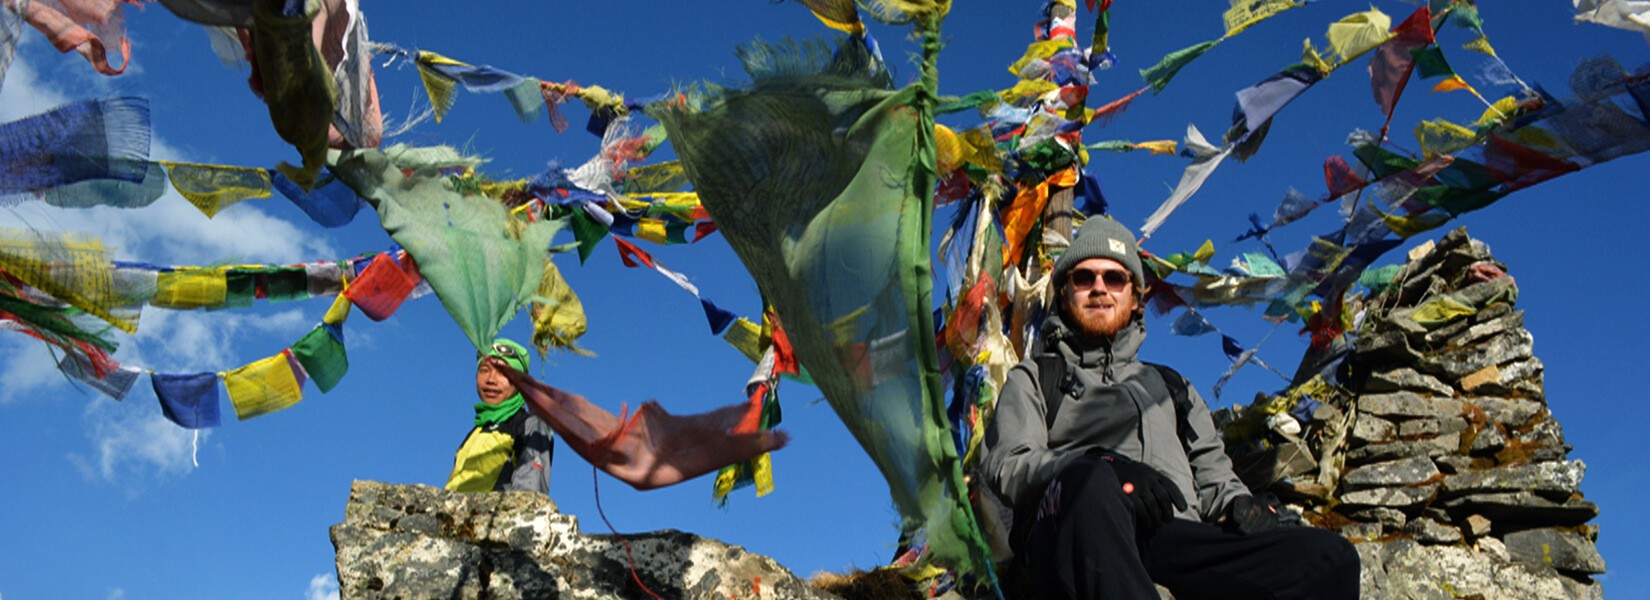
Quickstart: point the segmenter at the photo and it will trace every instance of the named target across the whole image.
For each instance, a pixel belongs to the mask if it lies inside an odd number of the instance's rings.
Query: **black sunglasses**
[[[1097,280],[1104,284],[1105,288],[1114,293],[1120,293],[1126,290],[1131,280],[1131,276],[1126,270],[1110,270],[1098,271],[1090,269],[1073,269],[1069,275],[1069,280],[1076,291],[1085,291],[1095,286]]]

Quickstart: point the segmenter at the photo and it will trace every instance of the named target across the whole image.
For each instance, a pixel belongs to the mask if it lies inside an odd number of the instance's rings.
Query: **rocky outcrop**
[[[560,514],[549,497],[525,492],[462,494],[426,486],[357,481],[352,486],[344,521],[330,528],[342,599],[437,598],[491,599],[586,598],[648,598],[637,582],[663,597],[691,599],[822,599],[835,597],[811,588],[773,560],[715,540],[671,530],[618,537],[580,534],[576,517]]]
[[[1580,493],[1585,464],[1571,458],[1561,427],[1547,409],[1542,362],[1534,356],[1534,337],[1524,327],[1515,282],[1484,246],[1459,229],[1410,253],[1410,261],[1383,292],[1350,305],[1361,316],[1351,346],[1324,351],[1346,358],[1334,381],[1319,377],[1276,396],[1263,396],[1244,412],[1226,415],[1228,449],[1250,486],[1272,492],[1312,524],[1337,530],[1355,542],[1364,561],[1364,598],[1597,598],[1603,591],[1590,577],[1606,570],[1596,547],[1597,527],[1588,525],[1599,510]],[[1279,428],[1279,412],[1297,422]]]

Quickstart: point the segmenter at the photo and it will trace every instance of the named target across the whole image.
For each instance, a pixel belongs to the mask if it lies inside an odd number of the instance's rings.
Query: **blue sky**
[[[335,590],[328,526],[341,521],[351,479],[441,485],[473,412],[473,349],[433,296],[411,301],[381,324],[356,316],[346,325],[351,370],[338,387],[285,411],[203,432],[198,441],[163,419],[145,378],[121,404],[63,381],[44,346],[16,334],[0,334],[0,456],[0,598],[319,598]],[[1639,505],[1650,479],[1639,440],[1650,415],[1637,380],[1649,328],[1635,303],[1650,291],[1633,269],[1646,217],[1642,156],[1630,156],[1521,191],[1457,222],[1488,243],[1517,277],[1553,411],[1588,470],[1581,489],[1602,507],[1600,547],[1612,570],[1602,578],[1611,597],[1631,597],[1650,588],[1650,524]],[[622,2],[498,2],[458,11],[451,2],[366,3],[373,39],[545,79],[595,84],[635,96],[651,96],[697,80],[736,84],[744,78],[732,51],[742,41],[827,34],[800,4],[737,0]],[[776,491],[762,499],[743,489],[724,510],[712,504],[709,478],[642,494],[599,475],[602,508],[621,532],[673,528],[718,538],[774,557],[799,574],[879,566],[892,555],[897,519],[882,479],[814,389],[788,382],[779,390],[792,445],[774,456]],[[199,28],[153,6],[126,12],[134,59],[126,75],[96,76],[78,56],[58,54],[31,29],[0,91],[0,121],[9,121],[77,99],[138,94],[152,101],[155,158],[264,168],[296,157],[271,128],[266,107],[246,88],[247,69],[220,65]],[[591,358],[560,354],[534,364],[533,375],[613,409],[654,397],[675,413],[695,412],[738,401],[751,364],[707,330],[699,305],[669,281],[645,270],[622,268],[609,241],[582,267],[573,254],[555,257],[589,311]],[[210,220],[171,193],[147,209],[56,210],[36,203],[0,209],[0,224],[100,235],[120,259],[176,264],[295,263],[383,250],[392,243],[369,211],[341,229],[321,229],[281,198],[243,203]],[[1247,163],[1228,162],[1147,244],[1157,254],[1193,249],[1208,237],[1220,245],[1245,230],[1248,212],[1267,215],[1291,185],[1314,197],[1323,191],[1321,163],[1355,129],[1381,126],[1362,59],[1314,88],[1279,115],[1264,149]],[[1323,0],[1278,16],[1213,49],[1157,96],[1144,96],[1107,127],[1087,130],[1086,141],[1179,139],[1191,123],[1213,138],[1229,124],[1234,92],[1298,60],[1303,37],[1321,41],[1326,24],[1369,4]],[[122,337],[117,359],[163,372],[222,371],[271,355],[295,341],[319,320],[329,301],[319,299],[220,312],[145,311],[139,334]],[[1567,97],[1569,72],[1580,60],[1607,52],[1631,69],[1650,59],[1645,37],[1572,21],[1569,2],[1519,3],[1483,6],[1486,30],[1500,55],[1523,79]],[[575,128],[559,135],[544,121],[523,125],[500,96],[462,95],[443,123],[425,122],[392,142],[453,145],[490,159],[484,170],[498,178],[531,176],[551,160],[579,164],[596,150],[598,140],[582,131],[583,107],[563,106]],[[958,2],[947,22],[939,76],[944,94],[1011,86],[1006,66],[1022,53],[1041,2]],[[1090,93],[1092,106],[1139,88],[1136,73],[1170,51],[1221,35],[1222,0],[1171,3],[1117,2],[1111,44],[1122,60]],[[1097,152],[1088,169],[1100,177],[1118,218],[1136,229],[1179,179],[1183,158]],[[758,314],[756,287],[720,236],[689,246],[643,246],[666,266],[689,275],[707,298],[742,315]],[[1227,366],[1216,337],[1175,338],[1154,318],[1144,358],[1175,365],[1206,393]],[[550,495],[589,532],[603,532],[589,465],[559,446]],[[1414,149],[1410,129],[1422,119],[1474,120],[1483,107],[1467,94],[1432,94],[1413,82],[1394,118],[1393,139]],[[377,64],[382,105],[398,123],[424,95],[412,68]],[[1248,345],[1271,329],[1254,310],[1211,310],[1210,320]],[[1249,368],[1232,380],[1217,408],[1281,386],[1277,377]],[[874,26],[901,83],[915,75],[904,30]],[[1292,251],[1335,226],[1329,210],[1278,233],[1279,251]],[[1260,356],[1287,371],[1306,345],[1285,326],[1268,340]],[[1400,21],[1414,5],[1382,0],[1373,4]],[[1444,30],[1445,52],[1459,57],[1462,30]],[[527,339],[530,325],[518,317],[503,334]],[[1255,247],[1224,247],[1218,263]],[[971,115],[952,115],[946,122],[972,126]]]

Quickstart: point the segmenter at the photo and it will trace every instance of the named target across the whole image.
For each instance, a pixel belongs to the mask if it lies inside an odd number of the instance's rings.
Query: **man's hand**
[[[1168,478],[1146,464],[1113,455],[1103,457],[1111,466],[1122,484],[1123,490],[1135,504],[1137,520],[1143,528],[1152,529],[1171,520],[1177,510],[1187,509],[1187,502],[1177,486]]]
[[[1272,507],[1256,501],[1252,496],[1238,496],[1229,503],[1225,520],[1225,524],[1228,530],[1244,535],[1252,534],[1270,530],[1278,526],[1279,522],[1275,511]]]

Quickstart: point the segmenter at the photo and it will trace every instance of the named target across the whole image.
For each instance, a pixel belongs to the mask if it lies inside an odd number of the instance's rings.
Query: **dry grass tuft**
[[[811,587],[837,595],[847,600],[920,600],[924,597],[918,592],[915,586],[895,569],[878,569],[870,571],[857,570],[844,574],[821,572],[817,573],[807,582]]]

